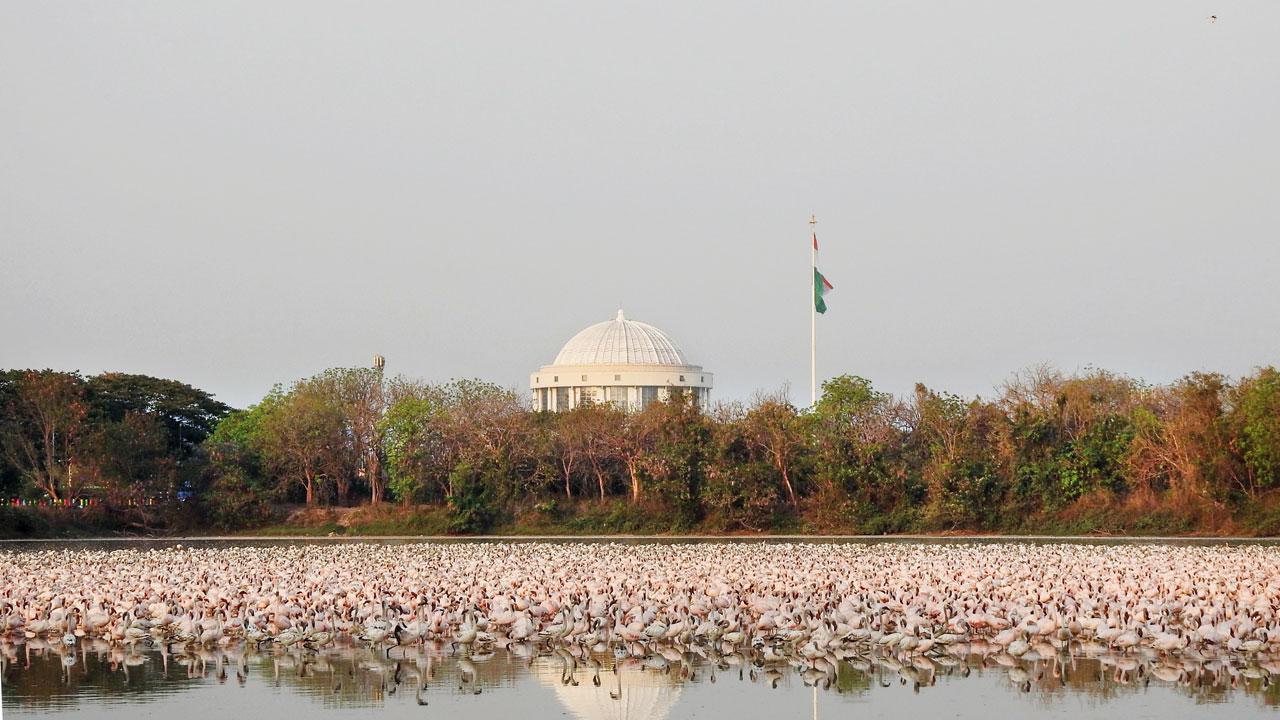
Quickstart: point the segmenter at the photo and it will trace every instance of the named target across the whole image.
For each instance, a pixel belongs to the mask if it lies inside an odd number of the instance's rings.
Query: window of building
[[[560,410],[569,410],[570,402],[569,388],[565,387],[559,387],[555,389],[555,401],[556,405],[555,409]]]
[[[558,382],[559,380],[558,376],[553,376],[553,382]]]
[[[580,404],[594,404],[599,402],[599,398],[598,389],[593,387],[582,387],[579,392]]]
[[[614,381],[620,381],[621,379],[621,375],[619,374],[615,374],[614,377]]]
[[[605,388],[606,397],[606,401],[620,407],[625,407],[627,403],[627,388],[619,386],[610,386]]]
[[[653,386],[641,387],[641,407],[646,408],[658,401],[658,388]]]
[[[679,375],[679,380],[680,382],[684,382],[685,380],[685,376],[681,375]]]

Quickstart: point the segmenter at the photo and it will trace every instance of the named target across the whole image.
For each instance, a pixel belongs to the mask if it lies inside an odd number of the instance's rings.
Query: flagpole
[[[816,406],[817,395],[816,394],[816,294],[815,274],[816,270],[816,215],[811,214],[810,222],[811,228],[811,271],[809,275],[810,291],[809,305],[811,318],[811,407]]]

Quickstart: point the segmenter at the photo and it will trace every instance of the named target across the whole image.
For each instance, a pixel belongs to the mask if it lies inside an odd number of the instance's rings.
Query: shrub
[[[9,539],[48,537],[52,533],[47,521],[38,513],[26,508],[6,506],[0,506],[0,538]]]
[[[497,513],[490,478],[476,472],[470,464],[463,462],[456,465],[450,476],[450,485],[453,489],[449,502],[449,531],[458,534],[480,534],[489,530],[497,521]]]
[[[204,515],[214,527],[226,530],[232,530],[263,525],[271,519],[272,510],[266,493],[256,487],[240,467],[230,467],[216,476],[203,496]]]

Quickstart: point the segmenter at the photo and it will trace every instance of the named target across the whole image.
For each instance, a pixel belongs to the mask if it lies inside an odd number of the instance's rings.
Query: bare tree
[[[41,371],[29,370],[21,373],[15,384],[11,400],[0,419],[4,425],[2,449],[6,460],[31,482],[55,500],[74,499],[79,494],[76,481],[75,454],[77,442],[84,432],[87,411],[83,383],[78,375],[47,370]]]
[[[780,475],[789,501],[793,506],[798,505],[798,499],[792,476],[793,463],[804,446],[798,415],[795,407],[788,401],[783,393],[758,395],[744,418],[744,429],[749,443],[756,449],[764,454]]]
[[[623,427],[624,412],[608,405],[588,404],[573,409],[557,418],[560,441],[558,445],[561,466],[566,470],[566,491],[569,487],[568,480],[573,466],[580,461],[588,465],[596,482],[599,498],[606,499],[610,465],[622,455],[617,443],[619,433],[616,429]]]
[[[651,457],[657,432],[656,416],[654,412],[647,410],[639,413],[625,414],[607,428],[610,444],[615,455],[627,470],[631,503],[638,503],[642,497],[642,476],[647,458]]]
[[[345,432],[342,414],[329,395],[304,382],[296,385],[271,412],[265,421],[264,432],[268,461],[287,478],[291,478],[303,486],[306,505],[314,505],[318,486],[334,476],[334,468],[341,464],[341,456],[345,447]]]
[[[434,421],[439,432],[447,460],[452,468],[464,462],[475,468],[518,465],[521,453],[527,451],[530,435],[529,414],[514,392],[490,383],[473,380],[456,380],[446,384],[433,386],[427,390],[427,396],[437,408]]]
[[[383,462],[384,430],[380,423],[387,409],[387,395],[381,370],[369,368],[332,369],[312,381],[324,384],[340,408],[346,425],[350,454],[351,473],[362,475],[369,485],[371,503],[377,505],[383,500],[385,493]],[[346,502],[346,491],[341,491],[340,502]]]

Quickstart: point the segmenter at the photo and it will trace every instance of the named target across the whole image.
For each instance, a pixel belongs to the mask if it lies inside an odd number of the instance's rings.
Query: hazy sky
[[[389,371],[435,380],[472,375],[519,388],[581,326],[612,318],[617,308],[666,330],[717,378],[716,398],[742,398],[789,383],[795,399],[807,404],[809,333],[808,214],[817,212],[822,269],[836,287],[820,320],[820,376],[852,371],[901,394],[918,381],[967,395],[986,393],[1016,370],[1045,361],[1069,370],[1095,365],[1163,383],[1197,368],[1240,374],[1280,357],[1280,1],[741,2],[82,2],[14,0],[0,4],[0,366],[139,372],[185,380],[241,407],[275,384],[385,354]]]

